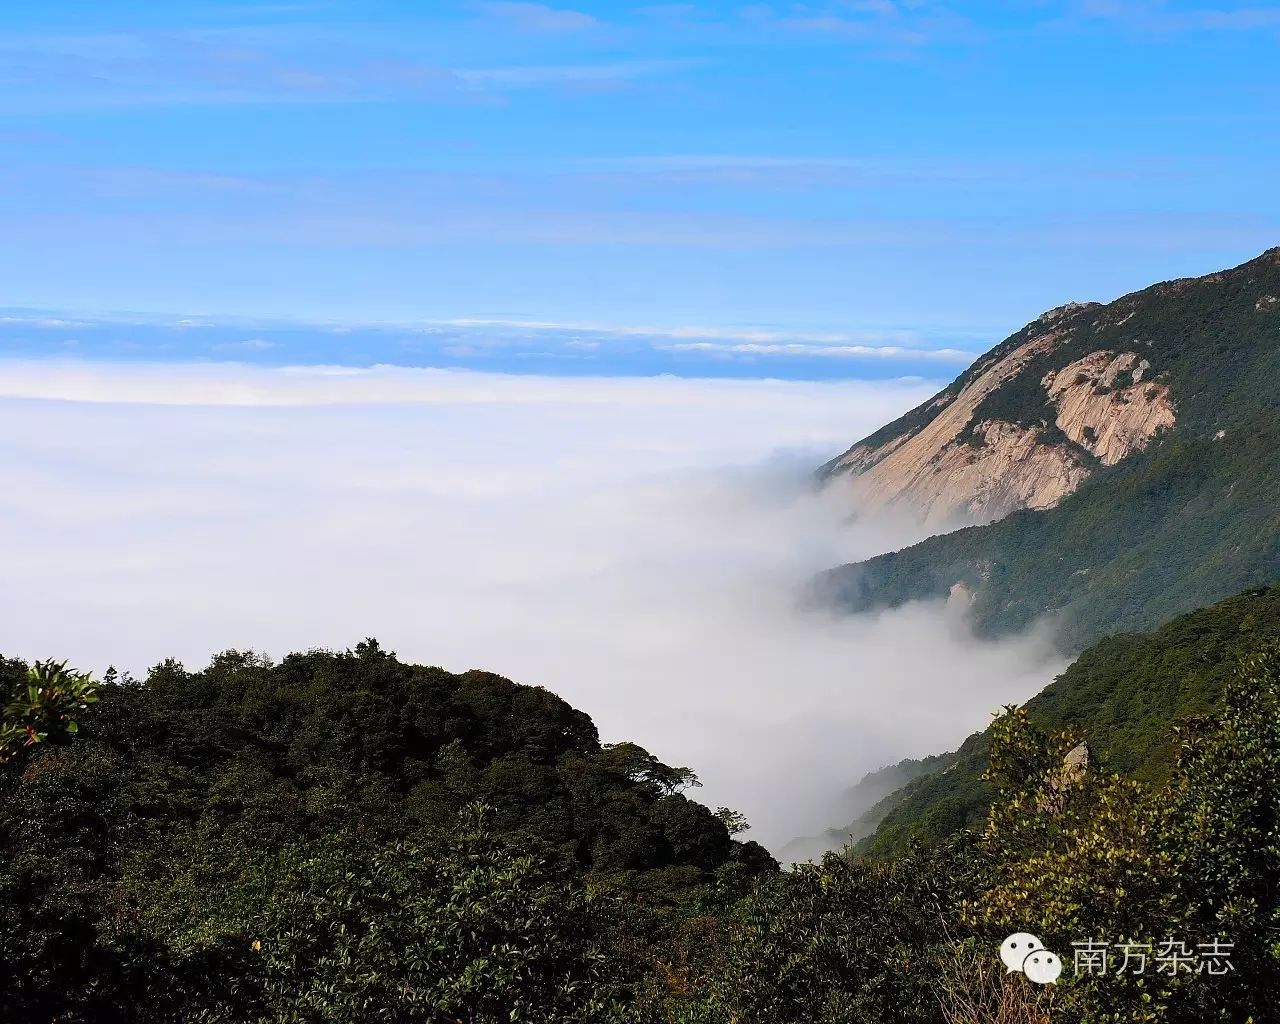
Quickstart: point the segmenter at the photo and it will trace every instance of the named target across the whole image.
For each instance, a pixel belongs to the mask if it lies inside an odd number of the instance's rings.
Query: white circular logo
[[[1029,953],[1023,962],[1022,971],[1029,980],[1038,984],[1055,984],[1062,972],[1062,964],[1060,958],[1054,953],[1046,949],[1037,949]]]
[[[1023,965],[1029,953],[1037,949],[1043,949],[1044,945],[1034,934],[1018,932],[1011,935],[1005,939],[1000,948],[1000,957],[1007,969],[1007,973],[1023,972]]]

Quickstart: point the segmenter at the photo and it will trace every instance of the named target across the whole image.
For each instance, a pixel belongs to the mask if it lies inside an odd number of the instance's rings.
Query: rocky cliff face
[[[849,449],[826,467],[829,475],[849,478],[861,509],[904,511],[935,527],[999,519],[1020,508],[1051,508],[1076,489],[1099,465],[1109,466],[1146,447],[1156,434],[1173,426],[1176,419],[1176,401],[1135,338],[1132,350],[1101,348],[1078,355],[1080,336],[1092,325],[1117,319],[1110,307],[1074,304],[1050,311],[977,362],[956,383],[907,416]]]
[[[1085,448],[1105,465],[1114,465],[1132,452],[1143,449],[1157,432],[1172,427],[1175,421],[1174,407],[1167,385],[1157,382],[1143,383],[1143,377],[1150,368],[1149,361],[1132,352],[1119,354],[1101,349],[1074,361],[1059,371],[1047,373],[1041,383],[1058,412],[1054,424],[1075,444]]]

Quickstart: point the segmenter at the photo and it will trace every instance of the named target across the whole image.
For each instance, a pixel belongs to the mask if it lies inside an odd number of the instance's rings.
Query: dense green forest
[[[1053,682],[1024,705],[1037,721],[1054,730],[1076,729],[1087,742],[1093,757],[1118,773],[1156,787],[1165,785],[1176,761],[1178,723],[1218,712],[1237,661],[1249,650],[1280,640],[1280,587],[1256,589],[1180,617],[1149,633],[1112,636],[1088,648]],[[984,781],[993,729],[970,736],[958,750],[943,757],[933,770],[912,780],[872,809],[879,827],[872,837],[857,836],[863,849],[882,854],[904,847],[913,840],[934,844],[967,827],[978,827],[988,811],[994,792]]]
[[[0,1017],[13,1021],[424,1022],[601,1021],[692,1024],[1028,1021],[1264,1022],[1280,998],[1280,668],[1273,594],[1241,598],[1271,619],[1223,614],[1215,632],[1187,630],[1181,656],[1143,661],[1154,700],[1213,689],[1222,699],[1168,705],[1200,713],[1174,736],[1128,725],[1118,703],[1110,743],[1132,753],[1132,779],[1113,773],[1106,757],[1067,773],[1062,757],[1079,739],[1036,722],[1067,717],[1049,705],[1006,713],[989,734],[990,812],[979,828],[884,858],[834,857],[783,872],[759,846],[733,838],[745,825],[731,810],[711,811],[686,797],[696,780],[689,769],[664,765],[634,744],[601,745],[589,719],[548,692],[489,675],[406,665],[370,641],[347,653],[307,652],[273,662],[229,651],[198,672],[166,661],[138,680],[113,675],[97,683],[55,664],[0,664],[7,699],[0,742]],[[1224,975],[1074,976],[1042,989],[1018,974],[1005,977],[995,951],[1013,930],[1033,930],[1070,965],[1073,940],[1231,941],[1233,971]]]
[[[1239,267],[1207,277],[1161,284],[1108,304],[1077,307],[1057,325],[1067,337],[989,395],[973,414],[973,423],[995,418],[1030,426],[1054,423],[1041,380],[1045,373],[1096,350],[1137,351],[1151,363],[1150,376],[1168,385],[1176,408],[1176,423],[1146,450],[1109,467],[1094,464],[1094,474],[1053,509],[1017,512],[1000,521],[929,538],[916,546],[830,571],[818,584],[821,595],[853,611],[946,596],[953,583],[964,582],[975,595],[971,615],[979,633],[995,635],[1016,631],[1047,615],[1054,619],[1065,650],[1073,652],[1110,633],[1151,629],[1175,615],[1200,607],[1246,588],[1280,580],[1280,338],[1280,307],[1266,299],[1280,295],[1280,248]],[[919,429],[938,409],[932,401],[871,436],[872,441]],[[992,358],[1025,341],[1025,329],[992,351],[947,390],[957,390]]]
[[[634,744],[601,745],[590,719],[549,692],[476,671],[458,677],[436,668],[405,665],[370,641],[351,652],[296,654],[275,665],[253,655],[227,651],[198,673],[166,661],[140,681],[112,677],[97,689],[68,742],[35,744],[16,758],[4,777],[0,817],[5,853],[0,879],[10,1015],[31,1020],[109,1020],[124,1007],[182,1008],[192,999],[229,1019],[275,1019],[284,998],[301,1006],[400,1001],[392,991],[410,978],[445,1010],[510,984],[510,1003],[553,1020],[595,970],[586,889],[655,909],[696,903],[716,884],[731,888],[777,865],[758,844],[736,842],[716,814],[682,794],[697,782],[690,770],[665,765]],[[345,957],[369,956],[370,977],[350,978],[327,996]],[[9,689],[26,693],[27,666],[7,660],[0,667]],[[472,980],[442,976],[465,969],[467,953],[488,965]],[[546,958],[547,978],[524,978],[524,958]],[[333,929],[362,927],[369,929],[350,949]],[[619,923],[644,938],[642,913]],[[396,960],[405,941],[414,962]],[[310,974],[283,981],[293,966]]]

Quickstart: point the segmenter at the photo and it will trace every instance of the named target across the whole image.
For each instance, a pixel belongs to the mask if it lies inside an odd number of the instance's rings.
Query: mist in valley
[[[921,539],[915,524],[855,517],[847,491],[814,489],[812,468],[937,390],[930,381],[811,383],[674,379],[559,379],[426,370],[8,363],[0,375],[0,423],[9,442],[2,451],[5,654],[57,658],[100,673],[110,664],[138,675],[165,656],[199,667],[217,650],[253,648],[277,658],[295,649],[348,647],[371,635],[409,661],[489,670],[550,689],[593,717],[604,741],[635,740],[667,762],[693,767],[704,783],[696,799],[745,811],[755,838],[772,847],[842,822],[842,793],[866,772],[903,759],[951,749],[1003,704],[1031,696],[1062,666],[1043,630],[999,643],[978,641],[942,606],[917,605],[874,616],[844,617],[806,606],[797,598],[815,572]]]

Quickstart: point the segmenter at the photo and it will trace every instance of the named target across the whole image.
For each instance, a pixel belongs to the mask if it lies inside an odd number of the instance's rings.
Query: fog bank
[[[223,647],[255,648],[277,657],[297,648],[350,646],[370,635],[408,660],[497,671],[520,682],[544,685],[593,716],[605,740],[634,739],[666,760],[695,768],[705,784],[697,798],[745,810],[760,840],[772,845],[837,822],[823,818],[838,793],[869,769],[952,747],[1003,703],[1035,693],[1058,668],[1044,636],[977,642],[937,606],[914,606],[874,617],[840,618],[798,607],[795,591],[816,571],[919,539],[910,523],[850,522],[847,495],[812,490],[811,468],[938,389],[936,382],[825,383],[516,377],[452,371],[0,363],[0,473],[0,552],[6,565],[4,654],[63,658],[99,672],[111,663],[138,673],[169,654],[197,667]]]

